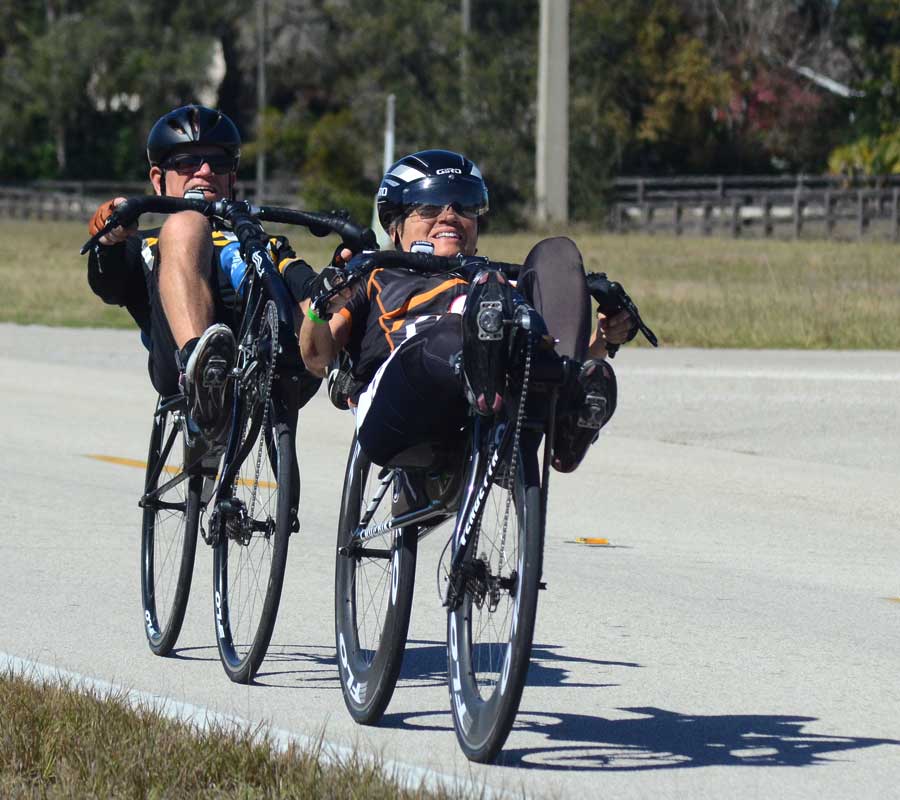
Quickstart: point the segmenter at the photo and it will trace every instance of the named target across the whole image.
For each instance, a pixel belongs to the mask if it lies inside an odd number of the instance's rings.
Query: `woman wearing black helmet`
[[[473,365],[463,363],[463,376],[454,367],[454,359],[464,348],[464,324],[459,314],[471,289],[461,277],[432,276],[384,268],[333,305],[329,324],[317,324],[312,316],[301,328],[301,351],[308,368],[322,374],[344,347],[353,361],[351,401],[357,403],[357,428],[361,446],[375,463],[384,464],[402,450],[458,428],[466,412],[465,396],[484,412],[492,403],[479,399]],[[597,431],[578,423],[599,413],[605,425],[615,407],[615,376],[606,361],[606,342],[624,343],[634,324],[627,312],[599,321],[597,332],[591,340],[590,303],[581,256],[571,239],[557,238],[541,241],[529,254],[517,289],[542,314],[552,335],[559,340],[557,352],[583,362],[572,404],[557,428],[554,467],[566,473],[578,466]],[[407,156],[392,165],[382,180],[377,197],[378,217],[398,250],[423,250],[444,256],[476,254],[479,217],[488,210],[488,192],[479,168],[462,154],[431,149]],[[589,397],[605,399],[603,411],[584,406]]]
[[[126,306],[141,328],[150,349],[150,373],[155,389],[163,395],[175,394],[180,387],[188,393],[192,418],[211,440],[223,426],[224,374],[232,368],[237,354],[233,330],[237,320],[237,295],[230,278],[240,263],[236,238],[230,231],[214,230],[205,216],[187,211],[169,216],[161,229],[138,232],[137,227],[113,229],[89,255],[89,285],[104,301]],[[242,141],[233,120],[218,110],[189,104],[168,112],[154,124],[146,141],[150,180],[157,194],[182,197],[190,194],[210,201],[233,197]],[[273,237],[270,245],[274,263],[284,272],[288,267],[297,286],[314,277],[311,268],[296,257],[285,237]],[[99,206],[89,226],[92,235],[101,228],[114,207],[126,199],[120,197]]]

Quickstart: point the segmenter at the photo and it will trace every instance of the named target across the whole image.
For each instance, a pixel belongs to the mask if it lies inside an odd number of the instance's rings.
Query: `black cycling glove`
[[[326,266],[309,283],[307,296],[313,301],[313,307],[316,314],[321,320],[327,320],[331,318],[331,314],[327,312],[328,303],[333,295],[328,296],[333,290],[342,288],[345,283],[345,279],[342,270],[331,266]]]
[[[609,280],[605,272],[599,273],[587,273],[586,279],[589,292],[597,303],[599,312],[605,316],[610,317],[622,310],[628,310],[631,315],[632,323],[626,341],[630,342],[637,335],[640,325],[640,319],[632,312],[633,304],[619,283]]]

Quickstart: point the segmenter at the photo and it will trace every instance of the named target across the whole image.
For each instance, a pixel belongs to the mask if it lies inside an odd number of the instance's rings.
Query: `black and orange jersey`
[[[107,303],[124,306],[144,332],[149,331],[149,279],[159,262],[158,242],[160,228],[139,232],[122,243],[111,246],[97,246],[90,252],[88,264],[88,280],[93,291]],[[237,238],[231,231],[214,229],[212,233],[213,263],[220,295],[224,303],[231,308],[237,305],[246,265],[241,258]],[[284,276],[294,296],[299,300],[304,298],[305,287],[315,275],[314,271],[294,253],[286,237],[274,236],[269,238],[269,252],[274,264]]]
[[[408,339],[432,326],[439,317],[448,313],[461,313],[468,287],[468,280],[455,274],[431,275],[395,268],[383,268],[373,271],[365,282],[359,284],[345,307],[339,312],[350,324],[350,336],[347,349],[354,363],[353,373],[355,381],[351,394],[357,396],[394,349]]]

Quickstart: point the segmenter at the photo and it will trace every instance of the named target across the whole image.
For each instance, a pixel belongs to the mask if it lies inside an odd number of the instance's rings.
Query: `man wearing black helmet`
[[[462,309],[467,302],[474,306],[488,294],[502,298],[511,291],[493,276],[471,285],[458,276],[425,275],[397,269],[376,270],[365,284],[356,286],[351,295],[333,301],[327,325],[309,309],[301,331],[301,351],[308,368],[322,375],[341,349],[347,350],[353,363],[350,401],[357,404],[357,428],[360,444],[374,462],[382,465],[409,446],[456,431],[464,418],[466,397],[479,413],[490,414],[503,399],[491,389],[478,359],[463,358],[461,375],[455,368],[456,357],[473,337]],[[569,472],[576,468],[615,408],[616,388],[614,372],[605,360],[607,343],[624,344],[633,334],[634,322],[626,311],[607,319],[599,314],[597,330],[591,338],[590,301],[581,255],[571,239],[555,238],[538,243],[527,258],[516,290],[543,315],[551,334],[559,341],[557,352],[581,362],[582,367],[561,408],[552,464],[558,471]],[[474,255],[477,248],[478,218],[488,210],[488,193],[478,166],[460,154],[434,149],[403,157],[386,172],[377,195],[379,219],[398,250],[419,250],[443,256]]]
[[[226,376],[236,361],[235,329],[238,309],[238,286],[246,266],[240,258],[236,237],[229,231],[214,229],[205,215],[187,211],[169,216],[160,229],[138,232],[136,228],[117,228],[102,238],[89,257],[88,274],[91,287],[105,302],[125,305],[140,327],[150,350],[149,370],[154,387],[163,396],[182,391],[188,396],[191,420],[211,443],[217,440],[225,428]],[[150,179],[156,194],[212,200],[233,198],[241,143],[239,132],[230,118],[216,110],[195,104],[176,108],[159,119],[151,129],[147,143]],[[269,241],[273,261],[283,273],[289,269],[294,286],[303,285],[315,275],[309,266],[297,258],[284,237],[274,237]],[[100,229],[115,206],[124,201],[121,197],[100,205],[89,226],[91,236]]]

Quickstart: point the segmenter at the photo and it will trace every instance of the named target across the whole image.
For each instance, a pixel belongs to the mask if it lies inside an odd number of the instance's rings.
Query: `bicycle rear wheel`
[[[360,724],[375,724],[382,716],[392,696],[400,671],[405,648],[413,597],[418,540],[416,527],[405,527],[398,532],[376,535],[360,543],[353,543],[353,535],[379,484],[377,467],[372,466],[354,437],[345,477],[338,534],[335,587],[335,628],[341,687],[345,703],[351,716]],[[375,525],[389,518],[392,511],[390,486],[370,524]]]
[[[543,521],[536,455],[520,452],[514,481],[509,476],[509,454],[500,460],[493,480],[487,483],[482,515],[464,567],[466,577],[464,591],[458,606],[448,611],[448,680],[455,731],[461,747],[470,761],[491,762],[505,743],[517,712],[529,665],[542,565]],[[472,485],[485,487],[483,472]]]
[[[141,556],[141,578],[144,627],[150,648],[156,655],[164,656],[170,653],[181,631],[190,591],[196,549],[202,479],[198,473],[175,483],[184,467],[185,448],[181,427],[181,410],[164,409],[160,400],[155,414],[148,456],[143,505]]]

